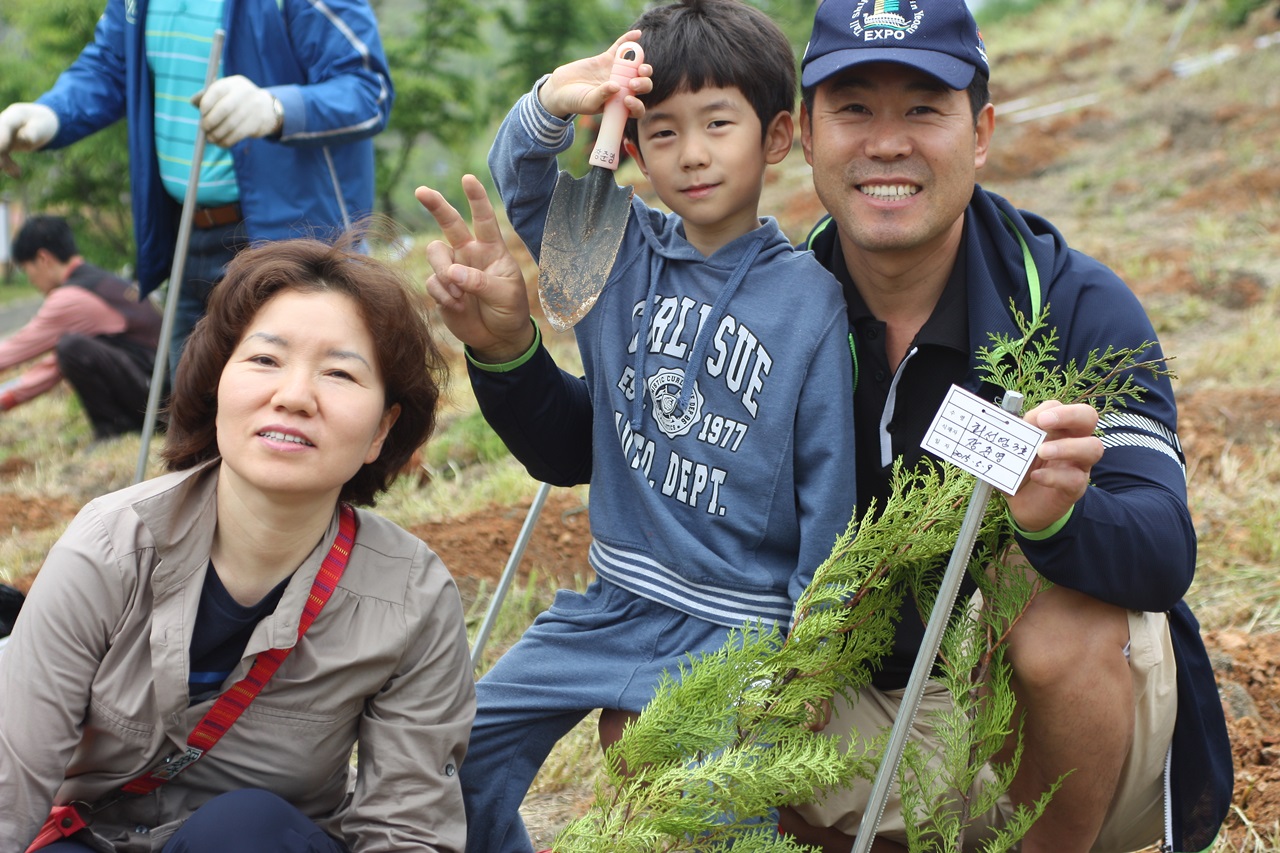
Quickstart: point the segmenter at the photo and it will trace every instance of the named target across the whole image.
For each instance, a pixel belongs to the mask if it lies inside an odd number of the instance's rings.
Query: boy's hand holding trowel
[[[624,89],[613,76],[616,55],[620,47],[639,38],[641,31],[633,30],[624,34],[607,50],[595,56],[571,62],[556,68],[538,90],[538,98],[544,108],[551,114],[565,118],[575,114],[592,115],[601,113],[609,100]],[[643,117],[644,106],[637,96],[652,90],[652,66],[642,63],[635,68],[636,74],[627,81],[628,90],[624,92],[624,103],[631,118]]]
[[[594,305],[614,264],[628,220],[633,189],[616,185],[613,174],[621,162],[623,133],[628,118],[642,118],[645,108],[638,96],[652,91],[652,66],[645,64],[642,47],[633,39],[640,38],[640,30],[631,30],[618,39],[607,52],[558,67],[539,88],[538,99],[545,110],[556,116],[603,113],[586,176],[578,180],[561,170],[549,204],[539,255],[539,298],[546,318],[557,331],[565,331],[579,321]]]

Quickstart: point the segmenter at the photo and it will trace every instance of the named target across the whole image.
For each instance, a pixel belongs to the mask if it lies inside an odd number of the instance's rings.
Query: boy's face
[[[683,219],[687,240],[706,255],[758,226],[758,206],[766,165],[780,162],[792,145],[792,117],[784,112],[773,118],[763,136],[759,117],[739,89],[732,87],[678,92],[658,104],[649,106],[637,124],[638,150],[628,141],[628,149],[664,204]]]

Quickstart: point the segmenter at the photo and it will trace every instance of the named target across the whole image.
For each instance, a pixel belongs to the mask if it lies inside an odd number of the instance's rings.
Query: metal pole
[[[551,487],[549,483],[540,483],[539,489],[527,513],[516,542],[510,555],[473,644],[471,655],[473,669],[478,666],[481,656],[504,600]]]
[[[1122,32],[1125,39],[1131,35],[1140,15],[1146,4],[1146,0],[1140,0],[1132,4],[1132,10],[1128,20]]]
[[[993,486],[980,478],[976,483],[959,531],[957,543],[951,554],[900,706],[861,821],[852,853],[868,853],[884,811],[909,733],[916,716],[962,581],[964,577]],[[1015,391],[1006,391],[1000,405],[1004,410],[1016,414],[1021,412],[1023,396]]]
[[[141,434],[141,440],[134,480],[135,485],[144,479],[149,452],[150,439],[153,434],[166,373],[171,334],[183,277],[195,208],[199,177],[205,143],[205,135],[198,128],[181,215],[154,366],[150,384],[148,402]],[[219,27],[214,34],[204,85],[206,90],[216,79],[225,35],[225,31]]]
[[[1163,59],[1166,63],[1171,59],[1180,42],[1185,30],[1188,27],[1199,0],[1189,0],[1184,6],[1178,18],[1165,48]]]

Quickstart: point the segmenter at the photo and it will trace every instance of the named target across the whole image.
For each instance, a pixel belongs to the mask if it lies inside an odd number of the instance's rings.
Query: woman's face
[[[335,500],[343,485],[365,464],[376,460],[400,407],[384,408],[385,391],[371,334],[353,300],[342,293],[283,290],[263,306],[246,329],[223,370],[218,386],[217,443],[223,462],[223,475],[237,487],[244,486],[277,499],[301,501],[322,498]]]

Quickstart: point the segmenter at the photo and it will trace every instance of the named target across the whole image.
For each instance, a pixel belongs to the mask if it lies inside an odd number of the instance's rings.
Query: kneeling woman
[[[461,851],[466,823],[457,776],[474,713],[473,681],[459,596],[445,566],[422,542],[383,518],[349,505],[371,505],[433,428],[444,365],[427,329],[420,301],[395,272],[374,258],[303,239],[253,248],[234,259],[185,350],[176,378],[163,456],[173,472],[95,500],[81,511],[44,562],[0,665],[0,853],[21,853],[39,832],[47,851]]]

